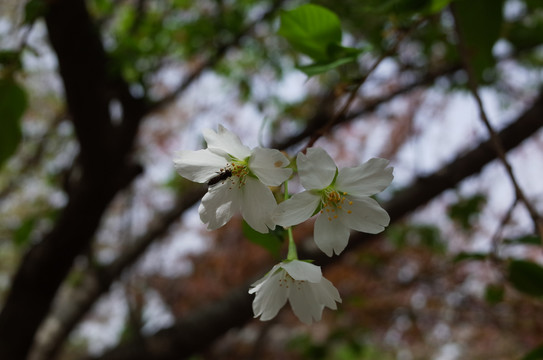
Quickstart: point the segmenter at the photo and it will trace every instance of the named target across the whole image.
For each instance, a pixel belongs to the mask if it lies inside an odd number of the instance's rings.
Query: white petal
[[[303,322],[309,325],[313,322],[313,320],[319,321],[321,318],[324,306],[315,300],[314,294],[308,283],[295,282],[289,290],[289,301],[296,316]]]
[[[279,281],[283,275],[281,271],[272,274],[266,281],[262,282],[253,302],[253,310],[255,317],[260,316],[260,320],[265,321],[274,318],[287,301],[288,290],[285,286],[281,286]]]
[[[357,167],[344,168],[339,171],[335,186],[339,190],[357,196],[370,196],[379,193],[389,186],[393,179],[393,168],[391,167],[387,168],[389,161],[385,159],[378,158],[374,158]]]
[[[240,204],[239,200],[241,196],[239,188],[236,184],[232,184],[232,182],[239,178],[235,177],[230,181],[219,183],[209,188],[208,192],[205,194],[198,209],[200,217],[203,223],[206,224],[209,230],[214,230],[219,228],[228,222],[235,213],[239,212]]]
[[[265,282],[273,275],[274,275],[277,270],[281,268],[282,264],[283,263],[279,263],[279,264],[274,265],[274,267],[263,277],[251,284],[251,287],[248,292],[251,294],[257,292],[264,282]]]
[[[321,200],[320,196],[314,194],[309,191],[305,191],[294,195],[291,198],[279,204],[274,213],[273,219],[275,223],[285,227],[296,225],[303,222],[312,216],[317,209]]]
[[[347,245],[350,234],[349,229],[338,220],[340,219],[334,219],[330,220],[326,213],[319,215],[315,222],[314,231],[314,239],[318,247],[328,256],[332,256],[334,252],[338,255],[344,250]]]
[[[245,185],[242,186],[242,192],[241,209],[242,215],[245,220],[253,229],[262,233],[268,233],[269,229],[275,229],[275,223],[272,219],[272,215],[277,206],[275,198],[269,188],[258,180],[247,176]]]
[[[228,163],[226,159],[206,149],[205,150],[191,151],[179,151],[174,154],[174,165],[178,173],[182,176],[194,182],[205,183],[219,172],[221,168],[224,168]]]
[[[298,280],[303,280],[308,281],[312,283],[316,283],[321,281],[322,277],[322,272],[320,267],[304,261],[295,260],[288,262],[284,262],[281,266],[293,279]]]
[[[263,183],[269,186],[279,186],[292,175],[292,169],[284,167],[289,166],[289,160],[279,151],[275,149],[270,149],[256,148],[252,150],[252,154],[249,161],[249,168]]]
[[[251,155],[250,149],[244,145],[242,143],[238,136],[228,130],[221,125],[220,124],[217,133],[210,129],[204,129],[203,134],[208,146],[209,150],[222,156],[230,155],[240,160],[244,160]]]
[[[305,189],[323,189],[331,184],[335,176],[337,168],[331,157],[321,148],[309,148],[306,155],[299,153],[297,157],[297,164],[300,180]]]
[[[341,222],[347,227],[354,230],[374,234],[379,233],[383,231],[385,227],[390,223],[390,218],[387,212],[373,199],[369,197],[363,197],[361,198],[351,198],[353,204],[351,205],[344,204],[342,211],[338,215]],[[347,214],[347,210],[351,210],[351,214]]]
[[[310,284],[314,293],[315,298],[317,302],[322,304],[329,308],[334,310],[337,309],[336,302],[342,302],[341,298],[338,291],[330,281],[323,277],[320,283],[314,284]]]

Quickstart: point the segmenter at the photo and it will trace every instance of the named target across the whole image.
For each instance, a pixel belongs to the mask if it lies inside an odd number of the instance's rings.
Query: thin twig
[[[503,231],[505,227],[509,222],[512,216],[513,212],[517,205],[519,200],[517,197],[514,201],[510,206],[508,210],[502,219],[492,238],[492,253],[494,258],[499,258],[499,249],[500,241],[502,237]]]
[[[381,55],[373,64],[369,69],[358,81],[351,92],[348,99],[339,111],[320,129],[314,133],[302,151],[303,153],[316,142],[319,138],[328,132],[340,119],[344,118],[355,99],[359,90],[369,77],[381,63],[384,59],[394,54],[402,41],[426,19],[420,19],[408,31],[400,32],[392,47],[385,51]]]
[[[543,239],[543,223],[537,211],[528,199],[518,182],[514,174],[511,166],[506,157],[506,153],[500,139],[497,135],[491,124],[484,108],[483,103],[478,91],[478,81],[473,66],[471,57],[465,43],[465,34],[462,33],[454,6],[451,6],[453,17],[455,21],[455,27],[458,43],[458,50],[465,70],[468,78],[468,87],[472,95],[476,102],[478,109],[480,118],[488,131],[492,145],[500,161],[504,166],[507,173],[514,187],[517,198],[523,202],[527,209],[531,217],[534,224],[535,230]]]

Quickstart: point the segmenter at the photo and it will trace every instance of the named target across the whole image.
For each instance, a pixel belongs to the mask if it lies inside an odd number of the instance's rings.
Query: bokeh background
[[[281,14],[306,2],[289,0],[33,0],[27,1],[1,0],[0,15],[0,360],[142,359],[439,359],[543,359],[543,276],[541,243],[543,196],[543,98],[540,93],[543,77],[543,4],[536,0],[421,0],[313,1],[337,14],[342,24],[342,45],[362,49],[356,60],[311,77],[298,68],[313,62],[277,33]],[[237,217],[217,231],[208,232],[198,217],[197,206],[207,187],[189,182],[176,175],[172,161],[175,151],[205,148],[201,130],[221,124],[237,134],[246,145],[278,148],[293,157],[313,139],[330,153],[339,166],[355,166],[375,156],[390,159],[396,177],[391,187],[377,197],[394,220],[384,233],[374,236],[352,233],[349,250],[337,258],[315,258],[344,300],[337,311],[325,310],[322,321],[311,326],[300,323],[288,306],[270,323],[253,319],[247,285],[271,268],[286,251],[284,242],[261,247]],[[303,253],[314,254],[311,220],[293,231]],[[481,117],[486,117],[495,136],[491,134]],[[475,94],[482,99],[484,113],[477,104]],[[340,111],[354,94],[344,113]]]

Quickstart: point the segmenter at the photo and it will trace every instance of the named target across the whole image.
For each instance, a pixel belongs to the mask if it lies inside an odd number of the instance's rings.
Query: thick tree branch
[[[247,292],[248,284],[234,291],[222,300],[207,306],[180,321],[174,326],[147,337],[143,341],[123,344],[99,357],[91,357],[86,359],[99,360],[175,360],[186,358],[207,348],[217,339],[228,330],[242,325],[251,319],[252,315],[250,306],[252,298]],[[462,180],[479,172],[487,164],[495,159],[496,155],[489,139],[429,176],[421,177],[410,186],[396,195],[385,207],[391,216],[392,221],[396,221],[423,205],[443,192],[458,185]],[[529,110],[499,133],[499,137],[506,151],[509,151],[534,134],[543,126],[543,95],[540,95]],[[328,258],[320,252],[300,254],[301,258],[316,259],[319,265],[327,265],[337,261],[339,257]],[[376,236],[362,233],[358,233],[352,237],[346,252],[362,245]]]
[[[99,128],[94,129],[95,133],[89,132],[86,128],[92,119],[84,118],[77,120],[81,125],[78,134],[83,148],[83,143],[99,138],[104,139],[103,145],[112,146],[105,159],[112,161],[113,167],[120,162],[130,161],[127,157],[142,117],[170,103],[183,93],[204,70],[213,66],[226,54],[227,50],[237,45],[242,37],[251,31],[255,25],[274,14],[285,0],[274,0],[269,10],[256,20],[252,22],[236,35],[233,40],[218,47],[213,54],[194,71],[188,77],[175,91],[163,99],[150,105],[145,105],[142,100],[133,98],[129,91],[126,83],[122,79],[112,80],[110,85],[123,106],[123,122],[119,127],[111,129],[108,111],[102,112],[104,123],[103,136],[99,136]],[[146,249],[149,244],[161,234],[184,210],[184,206],[188,206],[187,201],[183,201],[169,213],[162,218],[162,226],[158,230],[154,228],[145,236],[137,241],[136,246],[132,248],[113,264],[98,274],[91,274],[85,282],[88,286],[75,296],[77,300],[69,306],[70,311],[63,307],[61,326],[45,343],[38,341],[35,346],[34,356],[44,350],[38,358],[50,358],[54,356],[65,338],[77,323],[99,297],[108,290],[111,283],[119,276],[123,269],[135,261]],[[101,43],[96,39],[92,39],[92,43],[96,46],[94,50],[99,50],[98,69],[90,74],[96,82],[105,82],[105,72],[101,73],[105,68],[105,59]],[[78,80],[73,85],[70,80],[74,79],[81,80],[71,71],[63,71],[61,66],[61,73],[65,82],[66,91],[71,94],[68,89],[81,84]],[[76,11],[86,19],[83,25],[88,30],[92,28],[85,9],[76,7],[65,10],[65,12]],[[76,41],[68,35],[71,31],[65,31],[67,36],[61,40],[58,47],[71,49],[69,41]],[[198,192],[194,192],[187,198],[190,205],[203,195]],[[74,55],[66,57],[64,64],[68,67],[74,67]],[[60,38],[62,34],[58,33],[59,24],[52,24],[50,31]],[[84,157],[84,165],[92,162],[92,155]],[[93,61],[91,55],[87,53],[87,61]],[[93,114],[83,112],[79,115],[89,115]],[[86,34],[90,36],[97,35],[91,30],[92,34]],[[94,158],[100,158],[97,151]],[[57,51],[60,60],[62,54]],[[101,208],[100,217],[105,208]],[[103,90],[100,95],[107,94]],[[101,142],[94,141],[95,145]],[[76,95],[75,100],[80,101]],[[70,18],[70,14],[64,17]],[[55,17],[50,14],[49,18]],[[106,141],[108,137],[112,139]],[[104,169],[102,165],[102,174]]]
[[[80,153],[83,175],[81,182],[70,195],[70,200],[54,230],[24,258],[0,317],[0,358],[23,359],[29,350],[37,328],[47,313],[57,290],[72,264],[73,259],[87,247],[105,209],[115,194],[129,183],[142,169],[128,165],[133,141],[143,116],[168,104],[176,98],[206,69],[216,64],[229,49],[237,44],[258,23],[274,14],[284,1],[274,0],[270,9],[259,19],[251,23],[230,42],[218,47],[212,56],[190,75],[177,90],[159,102],[150,105],[132,97],[125,82],[121,79],[107,79],[106,58],[98,33],[94,29],[82,0],[72,1],[62,0],[53,3],[46,19],[51,42],[58,56],[60,72],[65,86],[67,100],[80,146]],[[143,240],[141,246],[134,248],[133,257],[123,257],[106,273],[102,273],[96,288],[88,293],[80,303],[80,309],[89,308],[126,266],[134,261],[155,237],[152,230],[150,236]],[[123,107],[123,120],[121,126],[115,127],[111,124],[108,105],[111,97],[118,97]],[[79,310],[72,314],[65,331],[69,331],[76,324],[71,322],[81,318],[86,310]],[[25,318],[18,325],[19,331],[9,332],[17,318]],[[55,352],[59,344],[52,347],[51,355]],[[39,304],[29,304],[36,299],[40,299]],[[170,216],[166,216],[165,221],[173,221]],[[64,338],[68,333],[61,332],[60,337]],[[52,269],[48,273],[39,269]],[[20,315],[28,308],[25,316]]]
[[[112,148],[112,126],[109,111],[109,107],[107,69],[105,53],[101,41],[92,24],[83,1],[78,1],[60,1],[52,2],[46,17],[46,23],[50,42],[56,53],[59,64],[59,71],[63,81],[66,99],[77,138],[80,144],[80,158],[84,170],[96,175],[104,170],[104,164],[98,160],[109,162],[108,154]]]
[[[67,104],[80,146],[81,178],[70,191],[68,204],[61,212],[54,228],[35,246],[28,251],[15,275],[0,316],[0,359],[19,360],[25,359],[33,341],[36,330],[48,312],[57,290],[67,274],[75,257],[87,248],[98,226],[104,211],[116,193],[126,186],[141,172],[141,167],[128,163],[128,157],[136,130],[141,116],[124,116],[132,131],[124,130],[121,143],[112,125],[109,113],[110,90],[115,87],[107,77],[105,54],[98,34],[93,27],[83,0],[60,0],[49,3],[48,13],[45,18],[50,40],[59,61],[59,69],[64,85]],[[133,114],[137,112],[127,108],[124,113]]]
[[[105,267],[86,273],[79,287],[67,289],[57,301],[53,310],[41,329],[31,353],[30,360],[46,360],[55,358],[66,338],[98,299],[102,295],[108,291],[112,283],[147,250],[151,243],[163,236],[174,222],[178,221],[181,215],[198,201],[205,193],[203,188],[190,188],[185,191],[184,195],[180,196],[174,207],[164,214],[157,215],[151,222],[151,226],[147,233],[134,240],[130,247],[124,250],[114,262]]]

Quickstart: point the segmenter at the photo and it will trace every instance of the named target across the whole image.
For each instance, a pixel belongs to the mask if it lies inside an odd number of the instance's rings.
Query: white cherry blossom
[[[272,214],[277,205],[275,198],[268,186],[280,186],[291,174],[293,170],[286,168],[290,162],[279,150],[260,148],[251,149],[241,143],[239,137],[220,125],[217,132],[209,129],[204,130],[203,134],[208,148],[196,151],[180,151],[175,154],[174,163],[176,169],[180,175],[192,181],[209,184],[208,191],[204,196],[198,209],[201,220],[206,224],[209,230],[215,230],[227,223],[238,212],[252,228],[262,233],[266,233],[276,227],[272,219]]]
[[[391,182],[393,178],[391,167],[387,167],[389,163],[387,159],[374,158],[359,166],[345,168],[338,170],[332,158],[321,148],[309,148],[306,155],[300,153],[297,157],[297,164],[301,183],[306,190],[279,204],[274,216],[274,220],[277,224],[286,227],[298,224],[318,213],[314,228],[314,239],[318,247],[329,256],[341,253],[347,245],[350,234],[350,229],[373,234],[383,231],[390,221],[389,215],[371,196],[384,190]]]
[[[341,303],[341,298],[337,290],[330,281],[323,277],[320,267],[304,261],[296,260],[285,260],[272,268],[263,278],[252,284],[249,293],[257,293],[253,302],[253,310],[256,318],[260,316],[260,320],[265,321],[274,318],[289,299],[294,314],[303,322],[307,324],[320,320],[325,306],[333,310],[337,309],[336,302]]]

